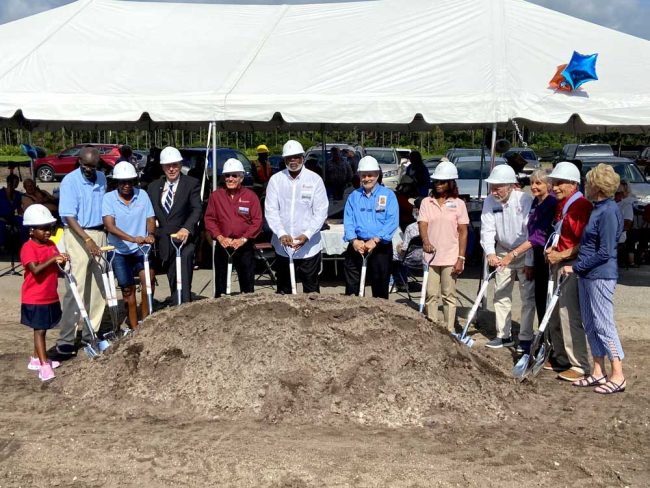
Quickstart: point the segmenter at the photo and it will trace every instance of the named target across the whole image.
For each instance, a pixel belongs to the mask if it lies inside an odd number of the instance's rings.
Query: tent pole
[[[491,171],[493,169],[495,164],[496,146],[497,124],[498,123],[494,123],[492,128],[491,149],[491,154],[490,167]]]
[[[30,158],[30,174],[31,178],[35,181],[34,167],[34,158]],[[32,130],[30,126],[29,135],[29,143],[30,147],[33,147],[32,136]]]
[[[217,187],[217,143],[216,120],[213,120],[211,125],[212,133],[212,191],[216,191]],[[216,245],[216,241],[213,240],[212,245],[212,289],[213,293],[212,296],[214,297],[216,293],[216,273],[214,256],[215,252]]]
[[[327,157],[326,144],[325,133],[322,123],[321,126],[321,139],[322,145],[323,175],[323,181],[326,181],[326,167]]]

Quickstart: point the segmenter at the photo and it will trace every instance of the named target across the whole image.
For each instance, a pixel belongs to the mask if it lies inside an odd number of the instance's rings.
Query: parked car
[[[423,161],[428,170],[430,175],[432,175],[435,169],[440,162],[441,158],[441,156],[434,156]]]
[[[396,151],[401,164],[403,165],[409,162],[411,150],[407,148],[396,148]]]
[[[149,150],[133,150],[133,154],[135,161],[136,170],[140,173],[143,171],[146,165],[149,153]]]
[[[643,149],[638,156],[636,160],[636,164],[640,167],[643,167],[644,176],[650,176],[650,146]]]
[[[593,156],[604,157],[613,157],[614,153],[612,147],[608,144],[566,144],[560,153],[553,162],[554,167],[559,161],[570,161],[581,158]]]
[[[635,198],[634,206],[636,210],[641,211],[646,205],[650,204],[650,185],[646,180],[638,166],[631,159],[615,157],[586,157],[579,160],[582,164],[581,171],[583,177],[594,167],[602,163],[611,165],[616,172],[620,177],[628,182],[631,194]]]
[[[386,188],[395,189],[399,183],[400,175],[400,160],[395,149],[393,148],[369,147],[365,149],[365,154],[373,157],[378,161],[382,174],[382,183]]]
[[[490,151],[486,148],[450,148],[447,152],[445,156],[452,162],[456,162],[459,157],[481,157],[481,151],[483,150],[485,154],[485,159],[490,160]]]
[[[205,148],[180,148],[180,152],[183,159],[183,166],[181,172],[202,180],[206,165],[205,156],[206,152]],[[221,177],[223,166],[226,160],[232,158],[238,159],[243,165],[245,172],[243,186],[249,187],[253,187],[252,167],[252,163],[245,154],[235,149],[227,148],[217,148],[217,178]],[[207,178],[211,181],[212,173],[212,150],[208,151],[208,158],[207,167],[208,171]]]
[[[514,147],[509,149],[509,150],[502,154],[502,157],[507,160],[511,155],[518,154],[526,161],[526,165],[523,169],[526,173],[530,174],[536,170],[541,169],[541,164],[539,159],[535,152],[531,149],[527,147]]]
[[[488,185],[485,181],[488,177],[490,173],[490,159],[483,160],[483,170],[481,173],[481,158],[474,156],[458,158],[455,163],[458,173],[457,186],[458,184],[459,195],[468,201],[468,211],[479,211],[482,207],[482,202],[489,193]],[[498,156],[495,160],[495,165],[506,164],[506,160]],[[482,186],[479,199],[479,183],[482,179]]]
[[[359,146],[355,146],[345,143],[326,143],[325,148],[326,161],[331,160],[331,150],[334,146],[341,150],[352,150],[355,154],[357,161],[364,156],[363,149]],[[323,168],[325,164],[323,157],[322,145],[310,147],[306,152],[305,157],[305,161],[308,159],[313,158],[317,159],[320,167]]]
[[[45,157],[34,160],[34,170],[37,178],[43,182],[51,182],[58,178],[61,178],[71,172],[77,167],[78,157],[82,148],[90,145],[96,147],[100,154],[100,160],[99,169],[103,171],[110,171],[120,157],[118,144],[79,144],[66,149],[60,153],[49,155]]]

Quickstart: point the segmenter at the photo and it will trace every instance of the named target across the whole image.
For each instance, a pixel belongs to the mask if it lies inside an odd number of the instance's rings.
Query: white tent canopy
[[[0,26],[0,123],[52,128],[61,126],[81,128],[188,127],[215,121],[223,128],[333,128],[345,126],[426,129],[432,126],[476,126],[523,118],[530,125],[585,131],[620,130],[633,133],[650,129],[650,42],[519,0],[445,0],[271,1],[229,1],[213,4],[136,2],[116,0],[83,0]],[[597,68],[599,80],[585,84],[579,94],[556,93],[547,86],[558,65],[568,62],[574,50],[586,54],[599,53]]]

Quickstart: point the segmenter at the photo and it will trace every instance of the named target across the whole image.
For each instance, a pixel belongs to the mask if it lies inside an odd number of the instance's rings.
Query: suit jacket
[[[161,261],[165,262],[172,258],[175,252],[170,243],[169,235],[175,233],[183,227],[190,232],[189,242],[197,232],[197,225],[201,217],[202,206],[199,181],[192,177],[180,174],[174,195],[174,199],[170,214],[166,213],[161,202],[161,198],[166,180],[164,176],[150,183],[148,187],[148,192],[158,223],[156,234]]]

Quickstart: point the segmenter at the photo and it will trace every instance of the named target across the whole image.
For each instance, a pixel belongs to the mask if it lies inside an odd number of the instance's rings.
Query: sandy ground
[[[30,331],[18,323],[21,276],[0,277],[0,368],[0,487],[29,486],[257,486],[280,487],[342,486],[570,486],[574,487],[647,486],[650,473],[650,402],[648,344],[650,267],[622,272],[616,295],[616,311],[626,353],[627,392],[606,398],[557,380],[546,371],[533,382],[517,383],[508,375],[514,359],[510,350],[490,351],[483,347],[493,329],[493,313],[483,312],[472,351],[456,343],[430,322],[421,319],[403,295],[393,294],[390,302],[341,296],[339,283],[326,283],[321,297],[276,297],[268,286],[259,288],[256,296],[200,300],[177,309],[163,309],[155,313],[132,338],[112,347],[104,356],[92,362],[82,354],[61,366],[53,383],[44,385],[25,367],[31,346]],[[476,269],[461,281],[459,317],[465,317],[477,290]],[[194,291],[210,295],[209,270],[195,274]],[[159,299],[168,295],[164,277],[160,277]],[[56,329],[48,339],[53,345]]]

